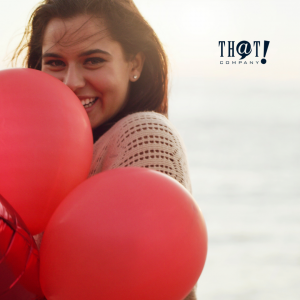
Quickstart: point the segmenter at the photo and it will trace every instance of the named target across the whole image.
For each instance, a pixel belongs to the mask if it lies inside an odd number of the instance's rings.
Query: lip
[[[89,113],[94,109],[96,102],[97,104],[100,98],[97,96],[76,96],[80,99],[78,100],[83,100],[93,98],[97,98],[97,99],[93,105],[87,108],[86,108],[83,106],[87,113]]]
[[[81,100],[83,100],[93,98],[100,98],[97,96],[84,96],[86,95],[82,96],[78,96],[77,94],[77,97]]]
[[[100,101],[100,100],[98,96],[94,104],[91,106],[87,108],[84,107],[87,113],[90,113],[94,108],[96,104]]]

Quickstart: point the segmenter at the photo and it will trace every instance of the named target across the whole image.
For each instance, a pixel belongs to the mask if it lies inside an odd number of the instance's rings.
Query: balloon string
[[[9,244],[6,251],[4,255],[0,260],[0,262],[1,264],[6,257],[7,253],[8,253],[13,241],[14,237],[16,233],[14,229],[9,223],[10,222],[6,222],[8,221],[2,217],[0,217],[0,218],[4,223],[5,224],[10,228],[12,229],[13,233],[10,240]]]
[[[20,234],[23,238],[30,246],[29,252],[26,260],[25,267],[24,269],[14,281],[8,288],[7,290],[3,291],[0,295],[0,297],[4,295],[10,291],[18,282],[19,280],[24,274],[26,270],[26,267],[30,258],[31,255],[34,250],[34,248],[29,244],[27,239],[21,234]],[[0,263],[1,264],[9,252],[14,240],[17,230],[14,230],[7,220],[3,219],[3,217],[0,217],[1,220],[9,227],[13,230],[13,233],[9,243],[9,245],[6,251],[4,256],[1,258]],[[16,223],[16,228],[20,227],[17,225],[20,225]]]

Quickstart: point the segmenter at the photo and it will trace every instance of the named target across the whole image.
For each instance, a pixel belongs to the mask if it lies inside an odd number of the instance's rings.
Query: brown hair
[[[97,17],[101,17],[105,20],[108,30],[112,38],[121,44],[126,58],[134,57],[137,53],[142,52],[145,57],[143,69],[139,80],[131,84],[128,102],[119,117],[132,113],[140,111],[154,111],[167,115],[168,107],[168,101],[167,97],[168,85],[167,74],[168,76],[167,58],[163,48],[158,38],[153,30],[140,13],[132,0],[44,0],[35,10],[32,14],[21,42],[16,50],[12,60],[15,62],[23,51],[28,50],[24,62],[25,67],[41,70],[41,61],[43,37],[46,27],[51,19],[56,18],[66,19],[74,17],[81,14],[85,14]]]

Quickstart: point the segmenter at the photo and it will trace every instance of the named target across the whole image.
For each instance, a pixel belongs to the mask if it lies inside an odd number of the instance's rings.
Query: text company
[[[254,41],[253,43],[253,47],[251,47],[251,44],[247,41],[243,40],[238,43],[235,48],[234,43],[235,45],[235,41],[228,41],[228,57],[235,57],[235,49],[238,55],[240,55],[240,59],[239,64],[247,64],[246,60],[245,62],[240,61],[242,60],[252,53],[252,48],[256,49],[255,50],[255,57],[259,57],[258,52],[259,54],[260,42],[261,41]],[[264,49],[263,50],[263,57],[260,62],[263,63],[261,64],[266,64],[267,60],[265,59],[270,42],[265,40],[263,44]],[[224,57],[224,53],[226,50],[226,42],[224,41],[219,41],[219,46],[221,50],[221,54],[220,57]],[[236,61],[231,61],[232,64],[236,64]],[[228,61],[226,61],[226,65],[227,64],[231,63]],[[253,64],[253,60],[248,63]],[[220,64],[223,64],[223,61],[220,61]],[[259,61],[255,61],[258,65]]]

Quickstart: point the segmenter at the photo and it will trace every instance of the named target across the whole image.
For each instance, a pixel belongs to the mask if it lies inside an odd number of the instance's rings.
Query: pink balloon
[[[203,216],[191,195],[181,184],[164,174],[145,168],[120,168],[101,173],[88,179],[71,192],[55,212],[48,224],[41,244],[41,273],[40,277],[42,289],[48,300],[80,300],[84,299],[95,300],[182,300],[190,291],[198,280],[205,262],[207,250],[207,232]]]
[[[0,300],[31,300],[44,299],[39,282],[39,252],[32,236],[19,216],[3,197],[0,194]]]
[[[0,72],[0,192],[20,215],[33,235],[44,230],[51,215],[59,204],[73,188],[86,179],[89,172],[92,156],[93,141],[89,119],[80,101],[70,89],[57,79],[40,71],[29,69],[8,69]]]

